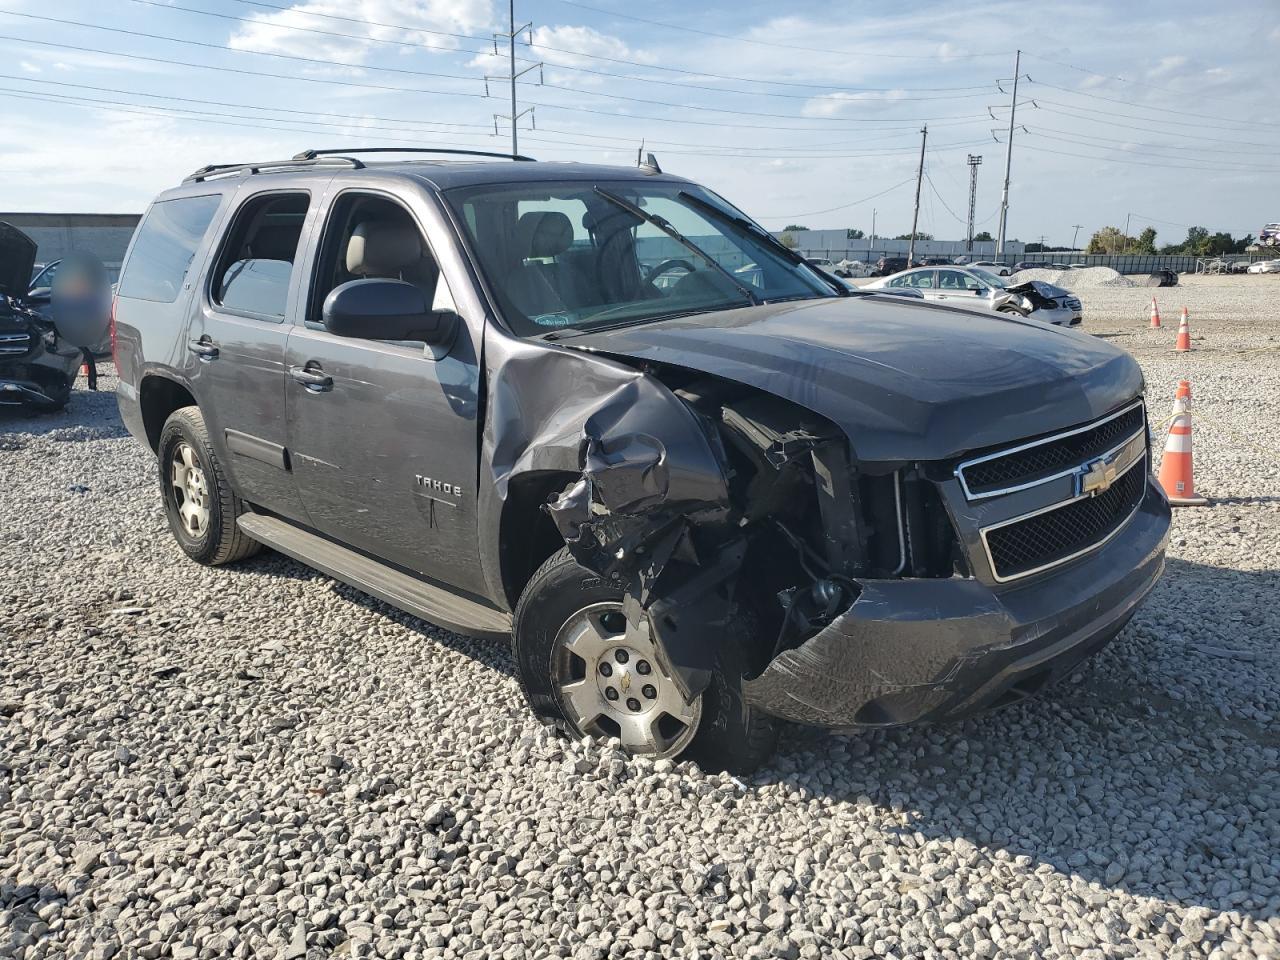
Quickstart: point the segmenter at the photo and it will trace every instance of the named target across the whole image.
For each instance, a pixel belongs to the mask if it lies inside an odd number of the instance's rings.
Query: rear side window
[[[210,294],[215,303],[227,310],[277,320],[285,316],[294,263],[310,198],[304,192],[255,197],[247,202],[238,213],[213,275]]]
[[[220,194],[172,199],[154,203],[139,228],[118,292],[123,297],[159,302],[173,303],[182,289],[192,260],[204,237],[221,201]]]

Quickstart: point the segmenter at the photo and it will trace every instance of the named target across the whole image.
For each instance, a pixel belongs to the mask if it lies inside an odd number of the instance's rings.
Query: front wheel
[[[514,621],[514,648],[522,685],[535,714],[551,719],[572,734],[618,738],[629,753],[657,758],[688,757],[706,769],[745,773],[755,770],[775,749],[778,721],[745,703],[742,691],[743,676],[750,671],[758,639],[747,616],[734,616],[718,642],[711,682],[692,702],[686,703],[674,679],[664,671],[646,618],[632,628],[623,612],[623,590],[581,567],[566,550],[559,551],[534,574],[517,605]]]
[[[243,533],[235,521],[247,508],[231,488],[211,444],[202,414],[197,407],[183,407],[172,413],[163,426],[157,451],[162,496],[172,533],[185,553],[194,560],[207,565],[220,565],[247,557],[261,550],[261,545]]]

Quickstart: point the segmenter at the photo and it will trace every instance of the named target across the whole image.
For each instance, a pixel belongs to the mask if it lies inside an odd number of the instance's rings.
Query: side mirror
[[[51,300],[51,289],[48,287],[39,287],[30,289],[24,300],[29,304],[48,304]]]
[[[334,288],[325,299],[322,310],[322,320],[326,329],[335,336],[384,341],[419,341],[438,346],[451,343],[459,320],[453,311],[432,311],[421,288],[405,281],[379,278],[368,278],[351,281]]]

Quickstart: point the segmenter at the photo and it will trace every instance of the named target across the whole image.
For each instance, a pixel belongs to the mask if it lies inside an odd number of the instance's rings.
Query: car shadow
[[[1280,676],[1280,657],[1265,619],[1266,598],[1280,595],[1280,571],[1242,571],[1171,560],[1157,591],[1181,610],[1175,621],[1148,603],[1108,648],[1033,700],[953,724],[846,733],[791,728],[772,764],[752,778],[756,786],[785,782],[834,799],[863,801],[901,813],[899,832],[914,847],[927,840],[963,838],[988,851],[994,848],[1100,885],[1191,907],[1240,911],[1261,919],[1280,915],[1280,896],[1272,885],[1280,855],[1280,832],[1274,829],[1280,797],[1280,732],[1268,710],[1247,705],[1261,678]],[[1234,623],[1233,630],[1196,630],[1211,624]]]

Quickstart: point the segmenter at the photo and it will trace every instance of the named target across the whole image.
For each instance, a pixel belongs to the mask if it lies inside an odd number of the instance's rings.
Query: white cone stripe
[[[1163,451],[1167,454],[1171,453],[1178,454],[1191,454],[1192,450],[1191,435],[1182,435],[1170,434]]]

